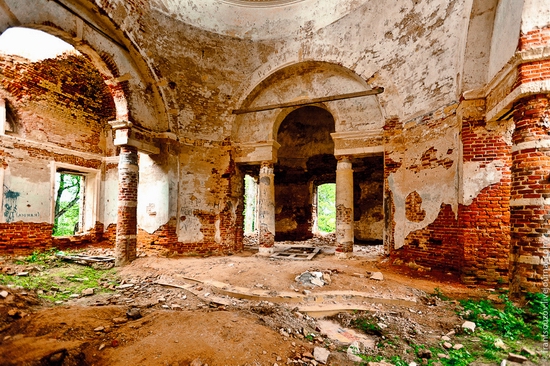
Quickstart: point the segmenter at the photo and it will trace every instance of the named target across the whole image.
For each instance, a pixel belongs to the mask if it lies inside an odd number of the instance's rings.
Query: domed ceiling
[[[191,0],[187,1],[175,0],[151,0],[152,8],[170,17],[199,28],[212,32],[239,38],[252,39],[272,39],[294,37],[299,37],[307,32],[315,31],[332,23],[345,16],[369,2],[369,0],[231,0]]]

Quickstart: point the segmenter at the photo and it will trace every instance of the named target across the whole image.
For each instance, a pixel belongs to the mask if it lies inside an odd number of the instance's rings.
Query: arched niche
[[[288,66],[274,72],[253,88],[241,105],[241,110],[265,106],[334,96],[371,90],[370,86],[362,79],[350,70],[342,66],[326,62],[307,61]],[[333,136],[337,155],[339,149],[352,147],[360,150],[366,148],[380,148],[384,120],[377,96],[364,96],[362,97],[328,101],[314,105],[326,109],[334,117],[335,129]],[[276,160],[277,140],[277,132],[280,124],[286,116],[300,106],[285,107],[263,111],[239,114],[236,117],[232,132],[232,141],[235,147],[235,158],[237,162],[250,163],[266,160]]]

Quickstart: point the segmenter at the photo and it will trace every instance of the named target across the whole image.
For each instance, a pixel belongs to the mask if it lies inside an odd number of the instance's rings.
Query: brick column
[[[269,255],[274,252],[275,232],[275,194],[273,163],[265,161],[261,163],[259,178],[258,220],[259,226],[259,254]]]
[[[526,97],[516,102],[514,115],[515,129],[513,136],[512,160],[511,215],[511,292],[515,293],[540,291],[544,273],[544,251],[550,250],[550,175],[550,94],[539,94]]]
[[[115,263],[117,266],[124,265],[132,261],[136,258],[137,231],[137,200],[139,173],[137,148],[130,146],[120,146],[120,152],[118,169],[119,173],[117,229],[116,237],[115,256]]]
[[[337,157],[336,184],[336,243],[337,245],[335,254],[339,258],[348,258],[353,252],[354,235],[353,192],[353,175],[352,164],[347,156]]]

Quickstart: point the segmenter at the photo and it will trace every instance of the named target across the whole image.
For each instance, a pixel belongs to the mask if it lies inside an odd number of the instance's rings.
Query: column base
[[[274,247],[259,247],[259,249],[258,254],[261,255],[268,256],[274,253]]]
[[[335,252],[335,257],[338,259],[348,259],[352,257],[353,256],[353,252]]]

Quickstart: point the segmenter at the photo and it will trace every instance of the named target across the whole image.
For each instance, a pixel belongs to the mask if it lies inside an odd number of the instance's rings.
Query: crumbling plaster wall
[[[95,2],[104,10],[93,20],[109,20],[125,34],[122,41],[131,44],[130,51],[138,53],[147,66],[156,85],[142,83],[126,54],[91,32],[86,40],[96,45],[102,45],[114,59],[122,75],[130,74],[131,114],[143,125],[162,132],[164,119],[155,120],[155,112],[138,110],[152,104],[148,95],[158,87],[170,119],[168,126],[183,146],[173,171],[179,171],[179,189],[177,206],[178,238],[182,243],[203,242],[214,245],[221,240],[220,214],[235,198],[226,173],[232,171],[230,153],[225,141],[231,137],[233,142],[266,141],[275,130],[278,112],[262,112],[244,122],[229,112],[240,107],[258,90],[254,103],[323,96],[381,85],[387,90],[381,96],[327,103],[337,122],[337,131],[381,130],[385,118],[396,117],[408,122],[456,99],[460,56],[464,46],[462,40],[469,19],[470,1],[411,1],[392,3],[381,1],[326,2],[325,6],[334,6],[335,11],[313,6],[310,0],[290,6],[284,17],[277,17],[278,8],[248,9],[249,18],[241,12],[236,22],[213,31],[208,26],[225,23],[216,20],[205,25],[206,18],[192,15],[209,10],[212,2],[192,3],[192,11],[187,12],[187,4],[171,1],[140,2],[112,0]],[[7,2],[21,23],[39,23],[47,20],[78,36],[87,32],[77,30],[79,21],[50,2],[42,1],[26,15],[25,11],[29,4],[12,0]],[[303,78],[278,79],[269,77],[290,66],[305,61],[325,62],[338,65],[355,76],[311,74]],[[435,136],[433,141],[422,140],[426,148],[438,145],[437,154],[446,154],[440,146],[448,143]],[[263,93],[256,87],[268,79],[279,82],[279,86]],[[264,11],[270,22],[266,27],[259,26],[258,11]],[[396,188],[400,179],[407,179],[406,174],[397,172],[393,179]],[[11,22],[4,14],[3,29]],[[320,14],[331,14],[330,19]],[[411,153],[423,154],[420,150]]]
[[[447,204],[451,206],[454,213],[458,214],[458,171],[460,144],[459,128],[455,112],[457,105],[453,104],[439,110],[433,115],[427,116],[428,120],[419,119],[404,126],[403,130],[389,140],[386,146],[386,161],[391,161],[399,167],[387,176],[387,188],[391,193],[393,209],[394,241],[394,248],[399,249],[405,245],[405,239],[409,233],[422,229],[436,220],[441,210],[441,206]],[[422,199],[421,210],[425,212],[421,220],[410,221],[407,217],[407,211],[406,200],[409,195],[415,193]]]
[[[390,117],[410,120],[457,99],[457,75],[471,5],[469,1],[406,2],[390,3],[381,1],[343,2],[342,6],[326,1],[340,10],[330,12],[322,7],[311,6],[311,1],[294,4],[282,17],[278,8],[248,9],[244,11],[231,5],[211,2],[183,3],[171,1],[145,2],[140,10],[133,2],[112,1],[106,7],[115,24],[125,24],[124,28],[148,63],[155,66],[155,76],[164,83],[159,84],[172,119],[173,131],[187,146],[180,156],[180,178],[178,212],[178,238],[183,242],[216,241],[215,227],[211,236],[203,234],[210,231],[196,215],[183,215],[180,210],[192,203],[199,206],[184,212],[211,211],[211,207],[205,205],[211,195],[203,182],[220,178],[211,176],[211,163],[222,172],[230,167],[229,150],[220,149],[219,145],[230,135],[233,143],[264,142],[276,139],[275,132],[280,121],[279,111],[269,111],[236,117],[230,113],[233,109],[288,101],[308,97],[319,97],[383,86],[386,90],[381,96],[326,103],[336,120],[336,130],[349,132],[371,130],[381,133],[384,119]],[[349,73],[312,73],[288,75],[296,65],[306,61],[325,62],[338,65]],[[139,16],[139,28],[130,28],[124,16],[135,10]],[[231,12],[239,11],[239,19],[232,24]],[[213,14],[213,22],[196,14]],[[225,19],[215,17],[223,6]],[[266,79],[274,83],[273,87],[264,89]],[[194,177],[190,180],[184,172],[193,172]],[[323,14],[331,14],[330,22]],[[271,19],[263,27],[263,19]],[[222,208],[214,208],[216,214]]]

